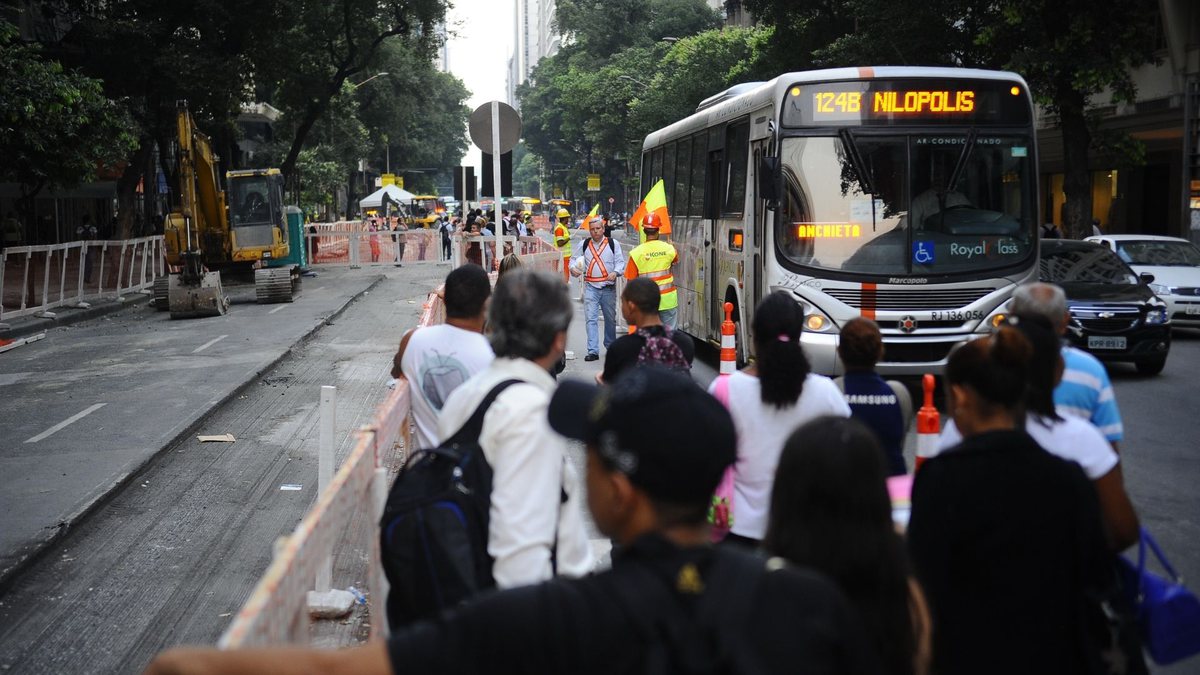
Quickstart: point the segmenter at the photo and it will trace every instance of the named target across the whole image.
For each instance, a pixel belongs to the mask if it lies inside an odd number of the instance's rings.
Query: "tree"
[[[269,1],[248,3],[231,0],[202,0],[184,3],[165,3],[154,0],[81,0],[67,17],[70,28],[61,39],[46,46],[64,62],[101,81],[108,96],[119,101],[132,119],[130,130],[138,139],[118,183],[118,210],[123,237],[135,229],[134,206],[138,184],[145,189],[143,227],[153,214],[158,164],[166,174],[168,185],[176,185],[174,156],[171,152],[176,132],[176,101],[186,101],[198,125],[213,139],[215,149],[225,161],[235,157],[236,128],[234,121],[252,85],[254,69],[246,54],[250,45],[259,43],[259,34],[272,30]]]
[[[590,0],[562,0],[557,4],[556,21],[567,45],[554,56],[540,61],[529,81],[518,89],[528,149],[539,157],[558,185],[582,186],[587,173],[601,173],[603,185],[621,184],[630,169],[630,156],[642,130],[630,126],[629,104],[642,90],[621,76],[645,82],[671,46],[661,38],[680,38],[719,26],[721,18],[701,0],[617,0],[601,3]]]
[[[405,42],[396,40],[384,46],[372,69],[389,74],[356,89],[361,118],[368,131],[371,142],[370,158],[379,166],[384,166],[386,155],[390,154],[394,167],[425,170],[420,172],[395,171],[404,176],[410,191],[435,192],[435,175],[457,165],[467,149],[466,127],[470,111],[465,105],[470,93],[457,77],[437,70],[426,56]]]
[[[430,59],[437,42],[435,27],[445,16],[445,3],[441,0],[344,0],[288,2],[277,0],[272,3],[271,31],[252,53],[260,84],[273,83],[274,91],[271,101],[295,119],[290,146],[281,164],[281,172],[290,177],[294,172],[295,164],[309,134],[350,78],[366,74],[385,44],[394,39],[407,41],[418,51]]]
[[[1065,198],[1064,231],[1069,238],[1082,238],[1091,233],[1092,189],[1088,152],[1097,138],[1095,117],[1088,113],[1095,97],[1107,91],[1110,102],[1135,101],[1136,89],[1130,75],[1131,69],[1155,60],[1153,36],[1158,28],[1154,0],[1107,0],[1102,6],[1083,0],[1006,0],[995,9],[995,15],[979,35],[978,44],[987,63],[1023,74],[1035,97],[1049,115],[1057,115],[1063,139],[1065,167],[1064,186]]]
[[[0,181],[19,182],[21,194],[16,207],[26,224],[33,211],[33,199],[45,187],[71,187],[94,179],[98,166],[114,166],[133,145],[129,119],[116,104],[104,96],[100,82],[63,68],[58,62],[43,59],[38,48],[17,43],[15,26],[0,20],[0,158]]]

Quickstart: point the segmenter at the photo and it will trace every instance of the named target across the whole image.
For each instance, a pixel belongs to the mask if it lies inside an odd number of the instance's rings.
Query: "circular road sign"
[[[469,118],[469,135],[474,144],[482,151],[489,154],[493,152],[492,143],[492,103],[498,103],[499,111],[499,153],[504,153],[513,149],[520,138],[521,120],[519,115],[514,108],[503,102],[488,102],[476,108]]]

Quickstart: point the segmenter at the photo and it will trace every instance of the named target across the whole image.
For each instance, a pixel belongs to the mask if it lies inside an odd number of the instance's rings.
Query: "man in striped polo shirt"
[[[1064,373],[1061,381],[1054,391],[1054,402],[1059,413],[1084,418],[1096,426],[1115,449],[1123,436],[1123,425],[1111,383],[1106,370],[1100,361],[1085,351],[1065,345],[1061,351],[1064,362]],[[1010,303],[1010,311],[1015,314],[1037,314],[1049,319],[1061,336],[1066,333],[1069,317],[1065,293],[1058,285],[1038,282],[1019,286]]]

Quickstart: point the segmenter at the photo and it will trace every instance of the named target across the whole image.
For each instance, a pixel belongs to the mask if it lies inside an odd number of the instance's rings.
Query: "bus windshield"
[[[1026,136],[979,131],[951,132],[935,129],[923,133],[894,129],[884,135],[864,133],[855,129],[842,129],[838,135],[783,138],[780,151],[784,176],[783,199],[776,223],[776,244],[784,263],[791,266],[856,275],[876,275],[892,277],[969,274],[1026,263],[1036,249],[1036,196],[1033,188],[1032,139]]]

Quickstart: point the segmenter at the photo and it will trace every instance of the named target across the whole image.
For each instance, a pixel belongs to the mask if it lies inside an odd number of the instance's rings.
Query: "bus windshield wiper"
[[[966,167],[967,161],[975,145],[978,133],[976,128],[972,127],[968,132],[965,143],[946,188],[948,192],[956,190],[959,177]]]
[[[847,157],[856,173],[863,193],[873,196],[875,194],[872,183],[872,179],[867,170],[866,165],[858,151],[857,145],[849,128],[843,128],[839,130],[839,136],[843,144]]]

